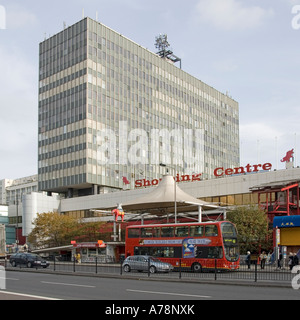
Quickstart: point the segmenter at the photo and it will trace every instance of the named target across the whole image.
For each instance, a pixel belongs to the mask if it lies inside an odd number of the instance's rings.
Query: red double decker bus
[[[220,221],[216,222],[191,223],[169,224],[154,224],[148,225],[128,226],[126,230],[126,238],[125,247],[126,257],[130,255],[148,255],[156,257],[165,262],[171,263],[175,268],[180,266],[184,268],[188,268],[195,272],[200,272],[204,269],[216,268],[219,269],[233,270],[239,268],[239,248],[237,238],[237,232],[235,226],[231,222],[225,221]]]

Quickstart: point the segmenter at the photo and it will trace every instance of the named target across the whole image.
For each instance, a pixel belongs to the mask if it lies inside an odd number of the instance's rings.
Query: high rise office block
[[[169,59],[154,53],[91,18],[86,18],[40,43],[39,66],[39,108],[38,163],[39,190],[61,192],[70,197],[113,191],[118,189],[134,187],[134,180],[159,178],[167,170],[159,164],[165,164],[171,173],[187,174],[200,173],[202,178],[212,178],[214,169],[220,166],[226,168],[239,165],[239,107],[236,101],[182,70]],[[200,59],[194,63],[202,63]]]

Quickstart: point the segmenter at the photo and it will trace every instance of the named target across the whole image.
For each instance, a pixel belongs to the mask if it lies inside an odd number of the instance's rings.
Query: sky
[[[281,160],[289,150],[294,149],[295,167],[300,164],[300,0],[176,0],[170,1],[120,0],[0,0],[0,175],[0,179],[8,178],[13,179],[37,174],[38,83],[38,50],[40,41],[63,30],[64,23],[69,26],[88,16],[102,23],[151,51],[155,52],[155,37],[162,33],[168,35],[168,40],[175,55],[182,59],[182,69],[188,73],[220,91],[228,94],[239,103],[240,131],[240,163],[243,167],[248,164],[272,163],[274,169],[283,169],[286,165]]]

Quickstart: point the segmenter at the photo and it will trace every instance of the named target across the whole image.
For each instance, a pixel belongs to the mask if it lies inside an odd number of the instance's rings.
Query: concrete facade
[[[178,184],[180,188],[187,193],[199,199],[222,197],[251,194],[251,188],[264,184],[289,180],[300,180],[300,168],[292,168],[288,169],[275,171],[261,172],[226,177],[192,182],[183,182]],[[60,212],[66,212],[84,210],[98,209],[115,206],[119,203],[124,203],[146,194],[151,191],[153,187],[152,187],[123,191],[106,194],[89,196],[70,199],[62,199],[61,203]],[[230,203],[219,203],[220,206],[234,205],[234,203]]]

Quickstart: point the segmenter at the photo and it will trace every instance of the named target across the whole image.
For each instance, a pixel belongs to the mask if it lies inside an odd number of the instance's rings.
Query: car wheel
[[[17,267],[15,266],[17,265],[15,261],[12,261],[11,264],[13,267]]]
[[[31,268],[32,267],[32,263],[30,262],[28,262],[27,265],[28,268]]]
[[[192,271],[195,272],[202,272],[202,268],[201,264],[197,263],[194,263],[192,266]]]
[[[130,272],[131,270],[130,266],[129,265],[125,265],[124,268],[125,273],[126,272]]]
[[[149,271],[152,275],[153,274],[156,273],[156,267],[154,266],[150,266]]]

